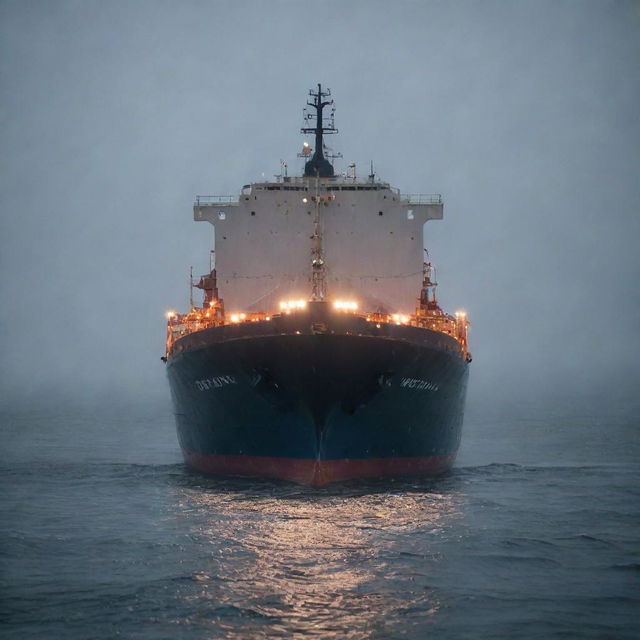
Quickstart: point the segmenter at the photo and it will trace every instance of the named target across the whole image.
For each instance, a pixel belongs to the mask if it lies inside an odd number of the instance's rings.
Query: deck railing
[[[306,306],[305,301],[298,301],[293,308],[283,308],[281,303],[280,312],[254,312],[225,314],[222,306],[215,306],[208,308],[193,307],[187,314],[169,313],[167,329],[166,358],[171,355],[174,343],[179,339],[189,334],[213,327],[258,322],[266,322],[283,314],[288,315],[303,310]],[[463,355],[470,363],[471,357],[467,350],[467,329],[469,325],[464,312],[457,312],[454,317],[439,310],[431,312],[417,309],[415,314],[393,314],[374,312],[365,313],[357,312],[357,306],[345,308],[334,301],[334,309],[344,313],[352,313],[378,325],[385,324],[406,325],[428,329],[450,336],[458,342]]]
[[[196,196],[195,205],[200,206],[235,205],[239,204],[239,196],[227,195],[200,195]],[[410,205],[442,204],[442,198],[441,194],[400,194],[401,201],[405,202]],[[335,183],[344,186],[356,185],[361,186],[371,185],[371,183],[361,182],[351,182],[342,180]],[[300,182],[291,180],[294,185]]]
[[[238,196],[226,195],[204,195],[202,196],[196,196],[196,200],[195,202],[196,206],[205,205],[221,205],[238,204],[239,200]]]
[[[441,194],[401,194],[401,200],[406,202],[411,205],[436,204],[442,204],[442,198]]]

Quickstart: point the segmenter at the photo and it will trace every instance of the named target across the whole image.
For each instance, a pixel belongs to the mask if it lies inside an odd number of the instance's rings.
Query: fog
[[[301,116],[308,89],[320,82],[333,90],[339,134],[327,142],[345,157],[335,166],[340,172],[353,160],[364,174],[373,160],[377,175],[407,193],[442,193],[446,218],[427,223],[426,235],[431,257],[437,266],[440,302],[449,311],[465,307],[471,320],[471,396],[526,399],[540,393],[590,395],[635,389],[639,374],[640,283],[640,4],[621,1],[376,1],[166,2],[158,0],[126,2],[16,0],[0,2],[1,228],[1,341],[0,397],[4,403],[58,399],[169,398],[163,363],[166,308],[187,308],[189,265],[198,273],[207,270],[212,227],[192,221],[192,203],[196,194],[237,194],[242,185],[278,174],[280,159],[288,161],[290,174],[300,174]]]

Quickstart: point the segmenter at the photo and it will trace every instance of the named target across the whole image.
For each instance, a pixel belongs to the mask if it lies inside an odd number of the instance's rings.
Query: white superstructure
[[[429,220],[443,218],[443,204],[440,195],[405,196],[385,182],[341,177],[284,177],[278,182],[257,183],[244,187],[238,199],[226,196],[200,196],[194,206],[194,220],[211,222],[215,228],[215,250],[218,284],[227,309],[266,310],[277,308],[279,299],[310,298],[312,280],[313,240],[318,220],[321,238],[327,299],[356,299],[362,308],[380,312],[413,311],[421,287],[423,272],[423,226]]]

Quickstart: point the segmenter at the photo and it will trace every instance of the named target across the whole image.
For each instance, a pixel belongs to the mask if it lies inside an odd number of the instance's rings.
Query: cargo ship
[[[299,154],[302,175],[288,175],[287,164],[281,161],[280,173],[271,180],[244,185],[237,196],[197,196],[193,209],[194,219],[214,225],[214,246],[209,274],[191,280],[191,301],[188,313],[167,312],[166,364],[180,445],[187,466],[208,474],[276,478],[314,486],[356,478],[439,475],[451,469],[460,442],[470,357],[467,344],[468,321],[464,312],[448,315],[438,305],[434,270],[423,245],[424,223],[444,217],[441,195],[405,195],[373,173],[359,177],[354,163],[337,175],[324,136],[336,133],[332,93],[320,85],[309,92],[301,132],[309,137]],[[194,289],[200,289],[202,301],[194,304]]]

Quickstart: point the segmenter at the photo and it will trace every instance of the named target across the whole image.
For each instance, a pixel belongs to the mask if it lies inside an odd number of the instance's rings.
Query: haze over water
[[[638,417],[640,130],[640,13],[637,2],[273,2],[141,2],[132,3],[4,1],[0,3],[0,267],[2,450],[0,457],[0,623],[3,637],[111,638],[390,637],[634,637],[638,627]],[[298,132],[307,90],[319,82],[332,88],[340,134],[327,141],[345,156],[337,171],[354,161],[361,176],[373,162],[378,176],[407,193],[443,193],[445,220],[427,224],[425,238],[438,272],[440,302],[447,311],[466,307],[472,323],[470,395],[462,449],[453,475],[430,482],[356,483],[317,491],[273,483],[207,480],[181,466],[162,362],[165,310],[188,305],[187,270],[207,271],[212,229],[191,220],[195,194],[237,194],[242,185],[278,174],[282,158],[294,175],[303,138]]]

